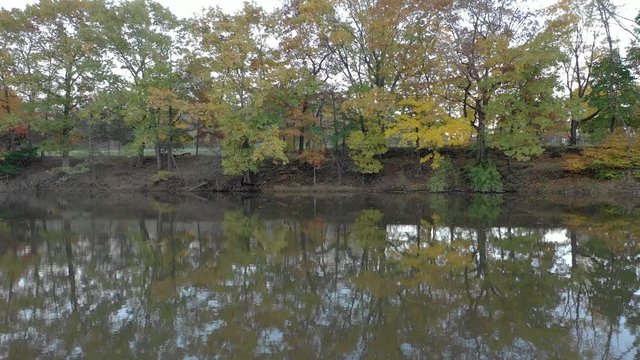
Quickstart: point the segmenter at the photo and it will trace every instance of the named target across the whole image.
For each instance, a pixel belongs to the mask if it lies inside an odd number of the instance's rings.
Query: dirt
[[[200,184],[214,180],[218,177],[214,163],[215,158],[202,156],[184,156],[177,162],[178,170],[171,169],[176,175],[165,181],[154,183],[152,178],[157,171],[154,159],[148,158],[140,165],[134,158],[118,157],[106,157],[97,159],[92,167],[85,161],[76,160],[72,162],[72,166],[84,164],[88,169],[85,173],[76,174],[55,173],[55,169],[61,165],[60,158],[46,158],[35,161],[23,168],[21,174],[0,181],[0,192],[33,191],[78,191],[101,192],[112,191],[116,192],[147,191],[186,191]]]
[[[252,177],[253,185],[242,185],[240,176],[222,175],[220,157],[184,155],[177,160],[178,169],[170,169],[175,175],[166,180],[154,182],[153,178],[157,171],[154,159],[148,158],[140,165],[134,158],[118,157],[99,158],[86,172],[73,175],[51,171],[61,164],[60,158],[45,158],[34,161],[23,168],[18,176],[0,178],[0,192],[40,191],[75,192],[178,192],[201,193],[217,191],[259,191],[277,193],[343,193],[366,192],[405,192],[428,191],[428,180],[431,175],[430,167],[424,164],[419,170],[415,153],[399,151],[393,151],[382,157],[383,169],[379,174],[365,175],[357,173],[353,164],[344,163],[340,172],[333,163],[316,170],[316,183],[313,182],[313,168],[305,164],[271,165]],[[634,180],[600,181],[565,171],[563,156],[552,151],[541,157],[526,163],[511,162],[494,153],[491,157],[503,175],[506,191],[526,194],[625,195],[640,195],[640,182]],[[467,177],[467,170],[475,161],[470,150],[450,150],[445,154],[455,165],[457,169],[450,192],[472,192]],[[87,164],[76,159],[71,165]]]

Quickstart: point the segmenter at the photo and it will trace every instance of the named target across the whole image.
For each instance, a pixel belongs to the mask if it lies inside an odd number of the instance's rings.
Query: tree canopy
[[[108,1],[44,0],[23,9],[0,10],[0,131],[26,125],[43,135],[42,148],[60,152],[67,167],[69,151],[90,135],[84,130],[89,122],[129,140],[130,153],[143,157],[145,148],[154,148],[158,170],[175,167],[174,149],[205,135],[218,142],[225,174],[242,174],[247,181],[267,163],[301,162],[317,167],[328,161],[368,174],[382,170],[380,159],[392,146],[412,148],[421,160],[436,168],[441,158],[440,148],[451,146],[472,146],[482,164],[489,159],[488,149],[522,162],[542,154],[545,137],[559,136],[576,146],[578,138],[596,143],[620,128],[633,135],[640,124],[638,76],[640,25],[624,21],[610,2],[602,0],[561,0],[545,9],[533,9],[516,0],[288,0],[271,12],[249,1],[233,15],[212,7],[189,19],[178,19],[170,10],[151,0]],[[610,29],[621,24],[637,38],[626,49],[615,40]]]

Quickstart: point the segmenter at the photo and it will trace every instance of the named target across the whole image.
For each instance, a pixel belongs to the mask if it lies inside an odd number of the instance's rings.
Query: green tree
[[[634,37],[632,40],[627,52],[627,59],[631,68],[636,76],[640,76],[640,11],[635,18],[635,25],[633,29]]]
[[[95,23],[92,15],[100,3],[90,3],[74,0],[51,0],[28,6],[23,10],[3,11],[2,20],[8,31],[3,33],[8,42],[8,51],[12,57],[9,73],[14,77],[10,84],[14,84],[18,94],[27,98],[28,110],[38,114],[37,127],[49,136],[49,140],[44,144],[45,148],[61,152],[63,166],[69,166],[69,152],[73,146],[78,118],[77,113],[91,95],[100,90],[104,80],[105,66],[102,40],[94,34]]]
[[[350,121],[353,129],[347,138],[347,143],[351,157],[361,173],[367,174],[378,173],[382,168],[382,164],[376,157],[387,152],[388,146],[384,131],[393,123],[397,97],[381,88],[368,88],[364,87],[351,92],[352,97],[344,101],[342,105],[342,115]]]
[[[596,139],[600,139],[609,132],[613,132],[618,127],[637,127],[640,123],[636,115],[636,105],[640,97],[639,89],[631,72],[617,51],[613,56],[604,57],[594,65],[592,90],[588,97],[589,105],[599,110],[597,115],[585,126],[585,130],[593,134]]]
[[[234,15],[225,14],[219,9],[210,8],[202,17],[196,19],[192,25],[192,29],[202,48],[204,65],[210,74],[212,79],[208,93],[215,105],[217,118],[208,119],[211,124],[218,127],[222,134],[223,169],[226,174],[243,174],[242,184],[252,184],[251,174],[258,171],[264,160],[273,159],[287,162],[284,152],[285,142],[279,137],[282,124],[281,110],[269,111],[270,106],[267,102],[269,86],[263,80],[274,63],[269,53],[267,24],[264,11],[260,8],[245,2],[243,9]]]
[[[126,83],[125,89],[129,93],[126,114],[127,124],[134,128],[132,148],[141,161],[146,146],[153,145],[156,157],[157,170],[163,169],[162,154],[163,150],[169,151],[171,147],[168,143],[162,141],[160,121],[150,103],[151,89],[160,89],[160,91],[177,91],[179,78],[177,62],[183,54],[177,39],[182,37],[177,19],[167,8],[152,0],[132,0],[102,8],[102,12],[96,16],[99,21],[99,35],[105,39],[106,47],[114,62],[124,70],[119,80]]]
[[[333,2],[328,0],[308,0],[304,1],[288,1],[272,15],[275,26],[273,30],[280,41],[275,51],[277,66],[269,75],[272,86],[273,104],[284,110],[285,122],[283,132],[287,137],[292,139],[292,148],[306,159],[317,158],[324,154],[324,146],[327,139],[327,127],[324,113],[327,106],[329,93],[335,89],[327,81],[336,75],[335,60],[335,51],[330,41],[331,26],[335,21],[336,14]]]

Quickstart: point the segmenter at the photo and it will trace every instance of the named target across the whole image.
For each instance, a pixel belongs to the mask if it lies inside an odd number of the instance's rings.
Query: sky
[[[243,3],[243,0],[155,0],[166,7],[167,7],[177,16],[182,18],[191,16],[195,13],[199,13],[202,8],[220,6],[224,11],[232,13],[241,8]],[[0,0],[0,7],[6,8],[23,7],[28,4],[38,3],[38,0]],[[281,4],[281,0],[255,0],[256,3],[266,9],[272,9]]]
[[[243,3],[243,0],[155,0],[168,8],[179,17],[190,17],[195,13],[199,13],[202,8],[220,6],[223,10],[231,13],[241,8]],[[640,1],[636,0],[613,0],[618,6],[621,14],[630,18],[634,18],[640,9]],[[38,0],[0,0],[0,6],[5,8],[22,7],[28,4],[38,3]],[[281,4],[283,0],[253,0],[259,5],[269,10],[274,8]],[[542,0],[542,2],[553,2],[548,0]],[[532,0],[536,2],[540,2],[540,0]],[[526,2],[531,0],[522,0]]]

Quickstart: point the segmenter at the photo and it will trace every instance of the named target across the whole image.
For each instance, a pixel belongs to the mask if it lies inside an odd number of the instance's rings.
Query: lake
[[[640,200],[620,201],[559,198],[542,200],[504,196],[451,196],[447,195],[267,196],[215,195],[208,199],[191,196],[125,194],[116,196],[44,195],[13,194],[0,196],[0,358],[17,359],[146,359],[272,358],[305,359],[583,359],[639,359],[640,350]]]

